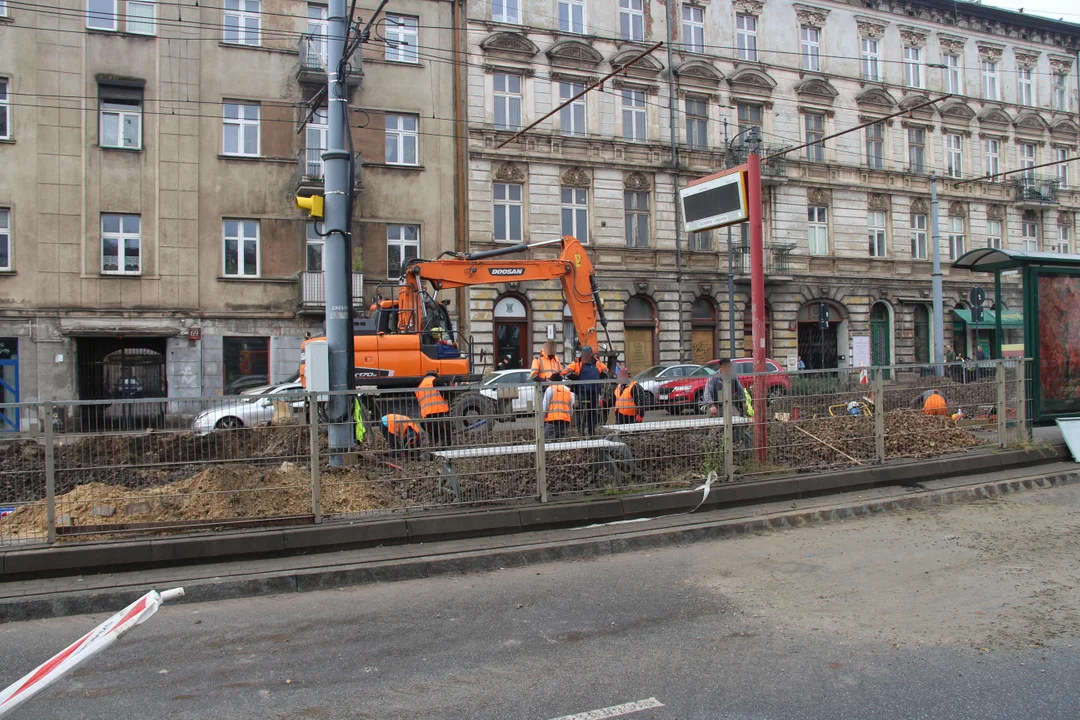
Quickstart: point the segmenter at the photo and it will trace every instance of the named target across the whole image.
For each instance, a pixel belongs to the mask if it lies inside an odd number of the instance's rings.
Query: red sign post
[[[760,155],[755,151],[750,151],[747,161],[747,194],[750,231],[752,331],[754,374],[765,373],[765,352],[766,348],[763,228],[763,207],[762,203]],[[764,379],[759,374],[753,385],[754,423],[754,437],[757,459],[762,462],[767,460],[766,392]]]

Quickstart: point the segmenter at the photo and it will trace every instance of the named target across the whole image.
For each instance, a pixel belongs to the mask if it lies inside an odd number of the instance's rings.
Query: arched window
[[[656,364],[656,313],[652,302],[645,296],[637,295],[628,299],[624,309],[624,326],[625,362],[632,375]]]
[[[691,361],[695,363],[703,364],[716,357],[716,306],[710,298],[702,296],[695,299],[691,307],[692,343]]]
[[[503,295],[497,299],[494,309],[494,364],[498,367],[513,369],[528,367],[531,360],[529,322],[529,311],[527,300],[514,295]]]
[[[871,365],[878,366],[891,364],[892,340],[891,317],[891,309],[883,302],[877,302],[871,307],[870,320],[870,327]]]
[[[839,356],[847,354],[848,338],[846,323],[848,318],[846,308],[837,302],[817,299],[807,303],[798,311],[798,354],[807,369],[825,369],[839,367]],[[821,324],[821,307],[824,303],[828,309],[827,327]]]

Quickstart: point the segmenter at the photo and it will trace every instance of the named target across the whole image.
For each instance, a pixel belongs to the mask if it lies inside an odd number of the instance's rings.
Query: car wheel
[[[487,433],[492,431],[498,408],[495,402],[479,393],[470,392],[462,395],[454,401],[451,410],[451,415],[457,420],[455,429],[457,433],[476,431]]]
[[[215,429],[234,429],[243,427],[243,423],[239,418],[232,416],[228,416],[220,419],[215,425]]]
[[[693,407],[698,414],[707,414],[708,410],[704,402],[703,392],[699,391],[694,396]]]
[[[786,394],[785,389],[781,386],[777,385],[768,389],[766,399],[767,404],[771,404]]]

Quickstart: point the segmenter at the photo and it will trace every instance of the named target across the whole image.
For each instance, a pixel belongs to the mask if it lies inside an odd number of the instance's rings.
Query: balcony
[[[1010,182],[1015,191],[1014,198],[1019,207],[1037,209],[1059,204],[1058,195],[1059,191],[1060,179],[1055,177],[1041,177],[1023,174],[1017,177],[1012,178]]]
[[[296,183],[296,194],[304,196],[323,192],[325,179],[324,174],[324,162],[321,157],[325,148],[303,148],[297,154],[298,161]],[[355,163],[354,192],[361,190],[361,155],[358,151],[354,153]]]
[[[764,248],[765,272],[766,280],[792,276],[791,265],[791,254],[796,245],[765,243]],[[750,245],[739,242],[733,247],[734,253],[733,274],[737,276],[748,276],[752,270]]]
[[[761,177],[763,186],[772,186],[781,184],[787,180],[786,156],[778,156],[767,160],[763,160],[761,164]],[[728,167],[732,167],[746,162],[749,151],[749,145],[741,143],[731,146],[728,155]],[[783,150],[785,148],[770,146],[761,147],[761,154],[763,158],[775,152]]]
[[[321,314],[325,312],[326,299],[325,280],[325,273],[304,271],[300,273],[298,310],[302,313],[314,313]],[[363,273],[353,272],[352,277],[352,295],[354,308],[363,308]]]
[[[299,57],[299,63],[297,73],[297,82],[305,84],[325,85],[327,81],[327,37],[322,34],[305,34],[300,37],[298,45]],[[362,77],[362,71],[350,67],[347,71],[346,82],[349,87],[355,87],[359,85]]]

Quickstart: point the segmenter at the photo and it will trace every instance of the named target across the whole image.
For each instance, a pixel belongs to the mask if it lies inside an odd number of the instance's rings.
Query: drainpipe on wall
[[[466,94],[464,90],[467,82],[466,65],[463,61],[467,53],[464,12],[465,0],[450,0],[452,12],[452,53],[453,61],[452,80],[455,171],[455,249],[459,254],[468,252],[467,159],[468,150]],[[458,328],[461,338],[467,337],[469,327],[465,288],[458,288],[454,296],[458,314]]]
[[[673,199],[675,207],[675,254],[677,281],[678,333],[678,358],[680,362],[685,360],[683,278],[681,258],[681,207],[679,193],[679,185],[678,134],[675,81],[673,67],[672,42],[672,26],[674,22],[673,11],[676,5],[669,0],[667,5],[666,34],[669,90],[669,128],[671,143],[671,157],[673,192]]]

